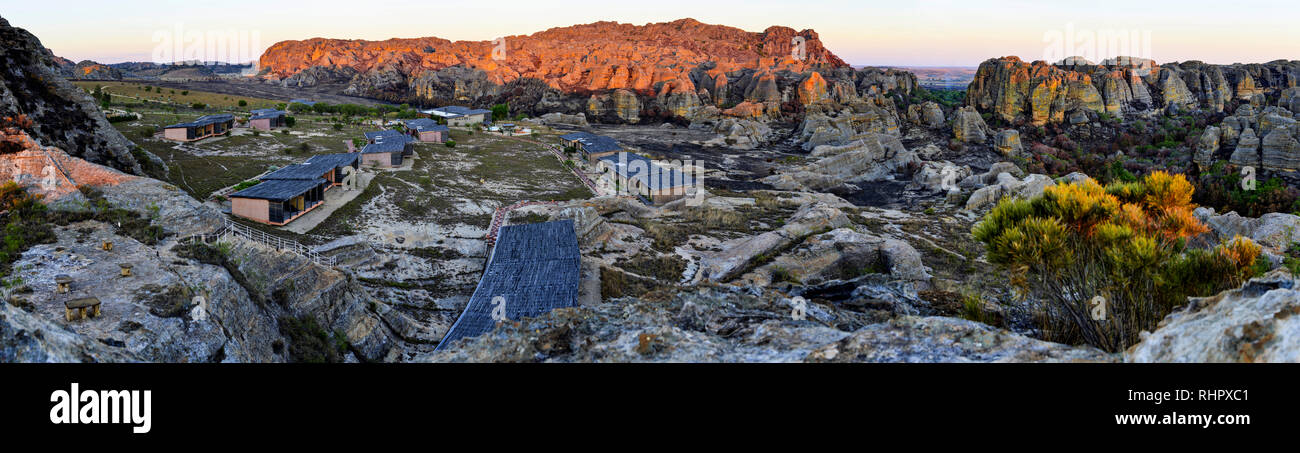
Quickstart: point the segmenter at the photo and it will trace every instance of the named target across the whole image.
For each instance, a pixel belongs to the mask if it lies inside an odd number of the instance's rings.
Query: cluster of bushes
[[[65,226],[73,223],[91,220],[100,221],[115,227],[117,234],[130,237],[147,245],[155,245],[167,235],[160,227],[152,224],[152,219],[145,218],[134,212],[112,207],[102,198],[102,194],[87,188],[82,188],[82,193],[89,201],[82,211],[60,211],[50,210],[40,201],[40,197],[29,193],[13,180],[0,185],[0,222],[3,226],[3,242],[0,246],[0,275],[9,275],[12,263],[18,260],[23,252],[35,245],[52,243],[58,240],[52,226]]]
[[[22,253],[32,246],[39,244],[52,243],[57,239],[46,218],[46,207],[39,201],[39,197],[28,193],[12,180],[0,185],[0,211],[4,212],[3,217],[3,244],[0,244],[0,275],[7,276],[11,273],[11,265],[20,258]]]
[[[1220,212],[1235,211],[1243,216],[1254,217],[1273,212],[1300,212],[1300,191],[1293,187],[1286,185],[1284,181],[1276,177],[1256,181],[1253,191],[1242,187],[1243,176],[1224,161],[1218,161],[1206,171],[1202,172],[1197,180],[1196,203],[1212,207]]]
[[[1086,343],[1108,351],[1119,351],[1136,342],[1140,331],[1153,329],[1161,319],[1192,296],[1204,296],[1237,285],[1269,268],[1266,260],[1261,258],[1260,246],[1241,236],[1211,249],[1188,249],[1186,240],[1209,230],[1192,215],[1193,186],[1184,176],[1155,171],[1134,182],[1100,185],[1094,181],[1050,186],[1041,196],[1027,200],[1003,199],[973,230],[974,237],[985,245],[989,261],[1006,269],[1021,294],[1043,300],[1041,316],[1044,338],[1065,343]]]
[[[338,330],[331,332],[324,329],[311,316],[291,317],[287,316],[279,318],[278,323],[280,331],[289,339],[289,353],[291,362],[322,363],[341,363],[350,346],[344,333]]]
[[[920,104],[925,102],[932,101],[944,107],[953,108],[964,104],[966,95],[966,90],[931,90],[923,88],[919,88],[912,92],[909,98],[910,104]]]

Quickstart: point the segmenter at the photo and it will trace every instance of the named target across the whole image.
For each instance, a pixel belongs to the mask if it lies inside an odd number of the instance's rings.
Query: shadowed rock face
[[[1155,109],[1178,108],[1198,108],[1221,113],[1231,100],[1248,100],[1261,95],[1272,95],[1294,86],[1300,77],[1300,61],[1277,61],[1260,64],[1211,65],[1196,61],[1158,65],[1154,61],[1124,57],[1095,64],[1079,59],[1068,59],[1060,65],[1041,61],[1025,62],[1013,56],[987,60],[981,64],[968,90],[968,104],[1010,122],[1025,122],[1037,125],[1062,122],[1075,112],[1096,112],[1119,116]]]
[[[37,38],[23,29],[13,27],[0,17],[0,117],[16,117],[23,114],[35,124],[27,132],[44,145],[57,147],[64,150],[70,155],[132,173],[141,174],[140,167],[131,151],[135,146],[111,126],[97,108],[90,95],[61,78],[56,60]],[[93,74],[96,69],[88,66]]]

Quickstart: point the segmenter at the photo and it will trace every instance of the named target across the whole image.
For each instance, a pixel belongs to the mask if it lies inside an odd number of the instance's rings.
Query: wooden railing
[[[337,267],[336,257],[320,255],[309,247],[296,241],[269,234],[263,231],[246,226],[233,221],[228,221],[219,231],[211,233],[194,235],[181,239],[181,243],[193,243],[197,241],[208,243],[234,237],[242,238],[274,249],[278,251],[287,251],[301,255],[320,265],[330,267]]]

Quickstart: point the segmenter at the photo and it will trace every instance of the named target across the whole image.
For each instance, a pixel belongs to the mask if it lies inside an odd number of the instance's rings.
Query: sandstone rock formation
[[[882,180],[890,177],[899,170],[910,164],[920,164],[920,160],[914,152],[907,150],[895,136],[882,134],[864,134],[852,142],[844,145],[822,145],[815,148],[809,155],[817,160],[786,172],[764,178],[763,181],[783,190],[808,190],[821,191],[842,186],[847,183]]]
[[[132,151],[136,147],[108,123],[88,93],[72,85],[61,77],[52,56],[36,37],[22,29],[13,27],[0,17],[0,67],[7,69],[0,72],[0,118],[24,116],[33,123],[26,131],[43,145],[61,148],[71,155],[140,175],[141,169]]]
[[[1226,291],[1211,297],[1191,299],[1187,306],[1167,316],[1153,332],[1143,334],[1140,342],[1123,353],[1126,362],[1273,362],[1294,363],[1300,360],[1300,295],[1293,277],[1281,268],[1263,277],[1252,280],[1240,288]]]
[[[347,81],[347,93],[397,101],[442,102],[469,101],[510,92],[499,88],[525,79],[538,82],[537,90],[592,98],[588,119],[611,112],[625,123],[652,99],[665,114],[686,118],[695,107],[707,104],[718,106],[741,99],[777,104],[784,102],[782,90],[805,80],[797,97],[807,104],[830,98],[845,90],[812,69],[848,69],[844,82],[850,88],[862,80],[843,61],[824,48],[815,31],[775,26],[758,33],[686,19],[671,22],[636,25],[605,22],[555,28],[525,36],[509,36],[495,42],[450,41],[434,37],[375,41],[317,39],[279,42],[270,47],[259,60],[265,78],[296,87]],[[641,105],[633,104],[623,93],[610,100],[593,98],[621,92],[633,94]],[[795,42],[802,42],[802,49],[794,49]],[[539,114],[558,110],[527,112]]]
[[[1278,94],[1294,85],[1295,74],[1300,73],[1300,62],[1280,60],[1262,64],[1211,65],[1196,61],[1159,65],[1151,60],[1123,57],[1092,64],[1080,59],[1071,59],[1068,64],[1053,65],[1042,61],[1027,63],[1016,57],[989,59],[981,64],[968,90],[968,104],[1012,123],[1022,121],[1036,125],[1065,122],[1071,112],[1084,111],[1121,116],[1160,109],[1198,108],[1221,113],[1233,99],[1256,102],[1260,96]],[[1293,96],[1283,98],[1289,103]]]
[[[952,123],[953,135],[956,140],[966,143],[983,144],[992,133],[992,129],[987,125],[979,113],[973,107],[968,106],[958,109],[954,114]]]
[[[996,137],[996,141],[995,145],[1000,152],[1005,156],[1012,157],[1018,157],[1023,153],[1024,149],[1020,137],[1019,131],[1015,129],[1006,129],[999,132]]]

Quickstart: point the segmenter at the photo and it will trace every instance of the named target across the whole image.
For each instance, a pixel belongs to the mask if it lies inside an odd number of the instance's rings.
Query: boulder
[[[966,202],[965,211],[977,211],[992,207],[1004,197],[1012,197],[1026,199],[1040,195],[1046,188],[1054,184],[1053,180],[1045,175],[1031,174],[1021,179],[1017,179],[1009,173],[1002,173],[997,176],[997,183],[976,190]]]
[[[1296,128],[1291,126],[1276,127],[1263,138],[1260,147],[1263,168],[1269,170],[1277,170],[1292,171],[1300,169],[1300,143],[1293,132]]]
[[[995,146],[1004,156],[1013,157],[1019,157],[1023,152],[1023,147],[1018,130],[1014,129],[1006,129],[1001,131],[997,134]]]
[[[1214,163],[1214,156],[1220,147],[1221,129],[1215,126],[1209,126],[1198,140],[1195,150],[1194,159],[1195,163],[1205,168]]]
[[[1116,361],[1116,357],[1091,347],[1070,346],[1034,339],[976,322],[956,318],[901,316],[887,322],[867,326],[836,342],[817,348],[806,357],[805,362],[1109,362]]]
[[[1247,127],[1238,138],[1237,145],[1229,160],[1232,164],[1240,166],[1252,166],[1256,167],[1260,166],[1261,160],[1258,152],[1260,141],[1253,129]]]
[[[761,180],[783,190],[797,190],[804,187],[813,190],[824,190],[850,183],[887,179],[909,164],[920,164],[919,157],[904,147],[896,136],[882,134],[864,134],[858,139],[843,146],[829,145],[818,146],[809,155],[817,160],[786,172],[768,177]]]
[[[1186,306],[1172,313],[1162,320],[1153,332],[1141,334],[1141,341],[1124,352],[1124,360],[1128,362],[1181,362],[1204,363],[1239,362],[1268,362],[1291,363],[1300,362],[1300,295],[1293,277],[1285,269],[1278,269],[1262,277],[1251,280],[1241,287],[1204,298],[1191,298]]]
[[[731,280],[751,268],[760,256],[768,256],[803,240],[812,234],[847,226],[850,221],[843,212],[825,203],[818,202],[803,206],[779,229],[730,241],[724,244],[722,251],[705,257],[701,260],[701,270],[706,279],[722,282]]]
[[[972,106],[967,106],[959,109],[955,112],[952,124],[954,138],[959,141],[966,143],[981,144],[985,143],[987,136],[992,134],[992,130],[985,122],[979,113]]]

